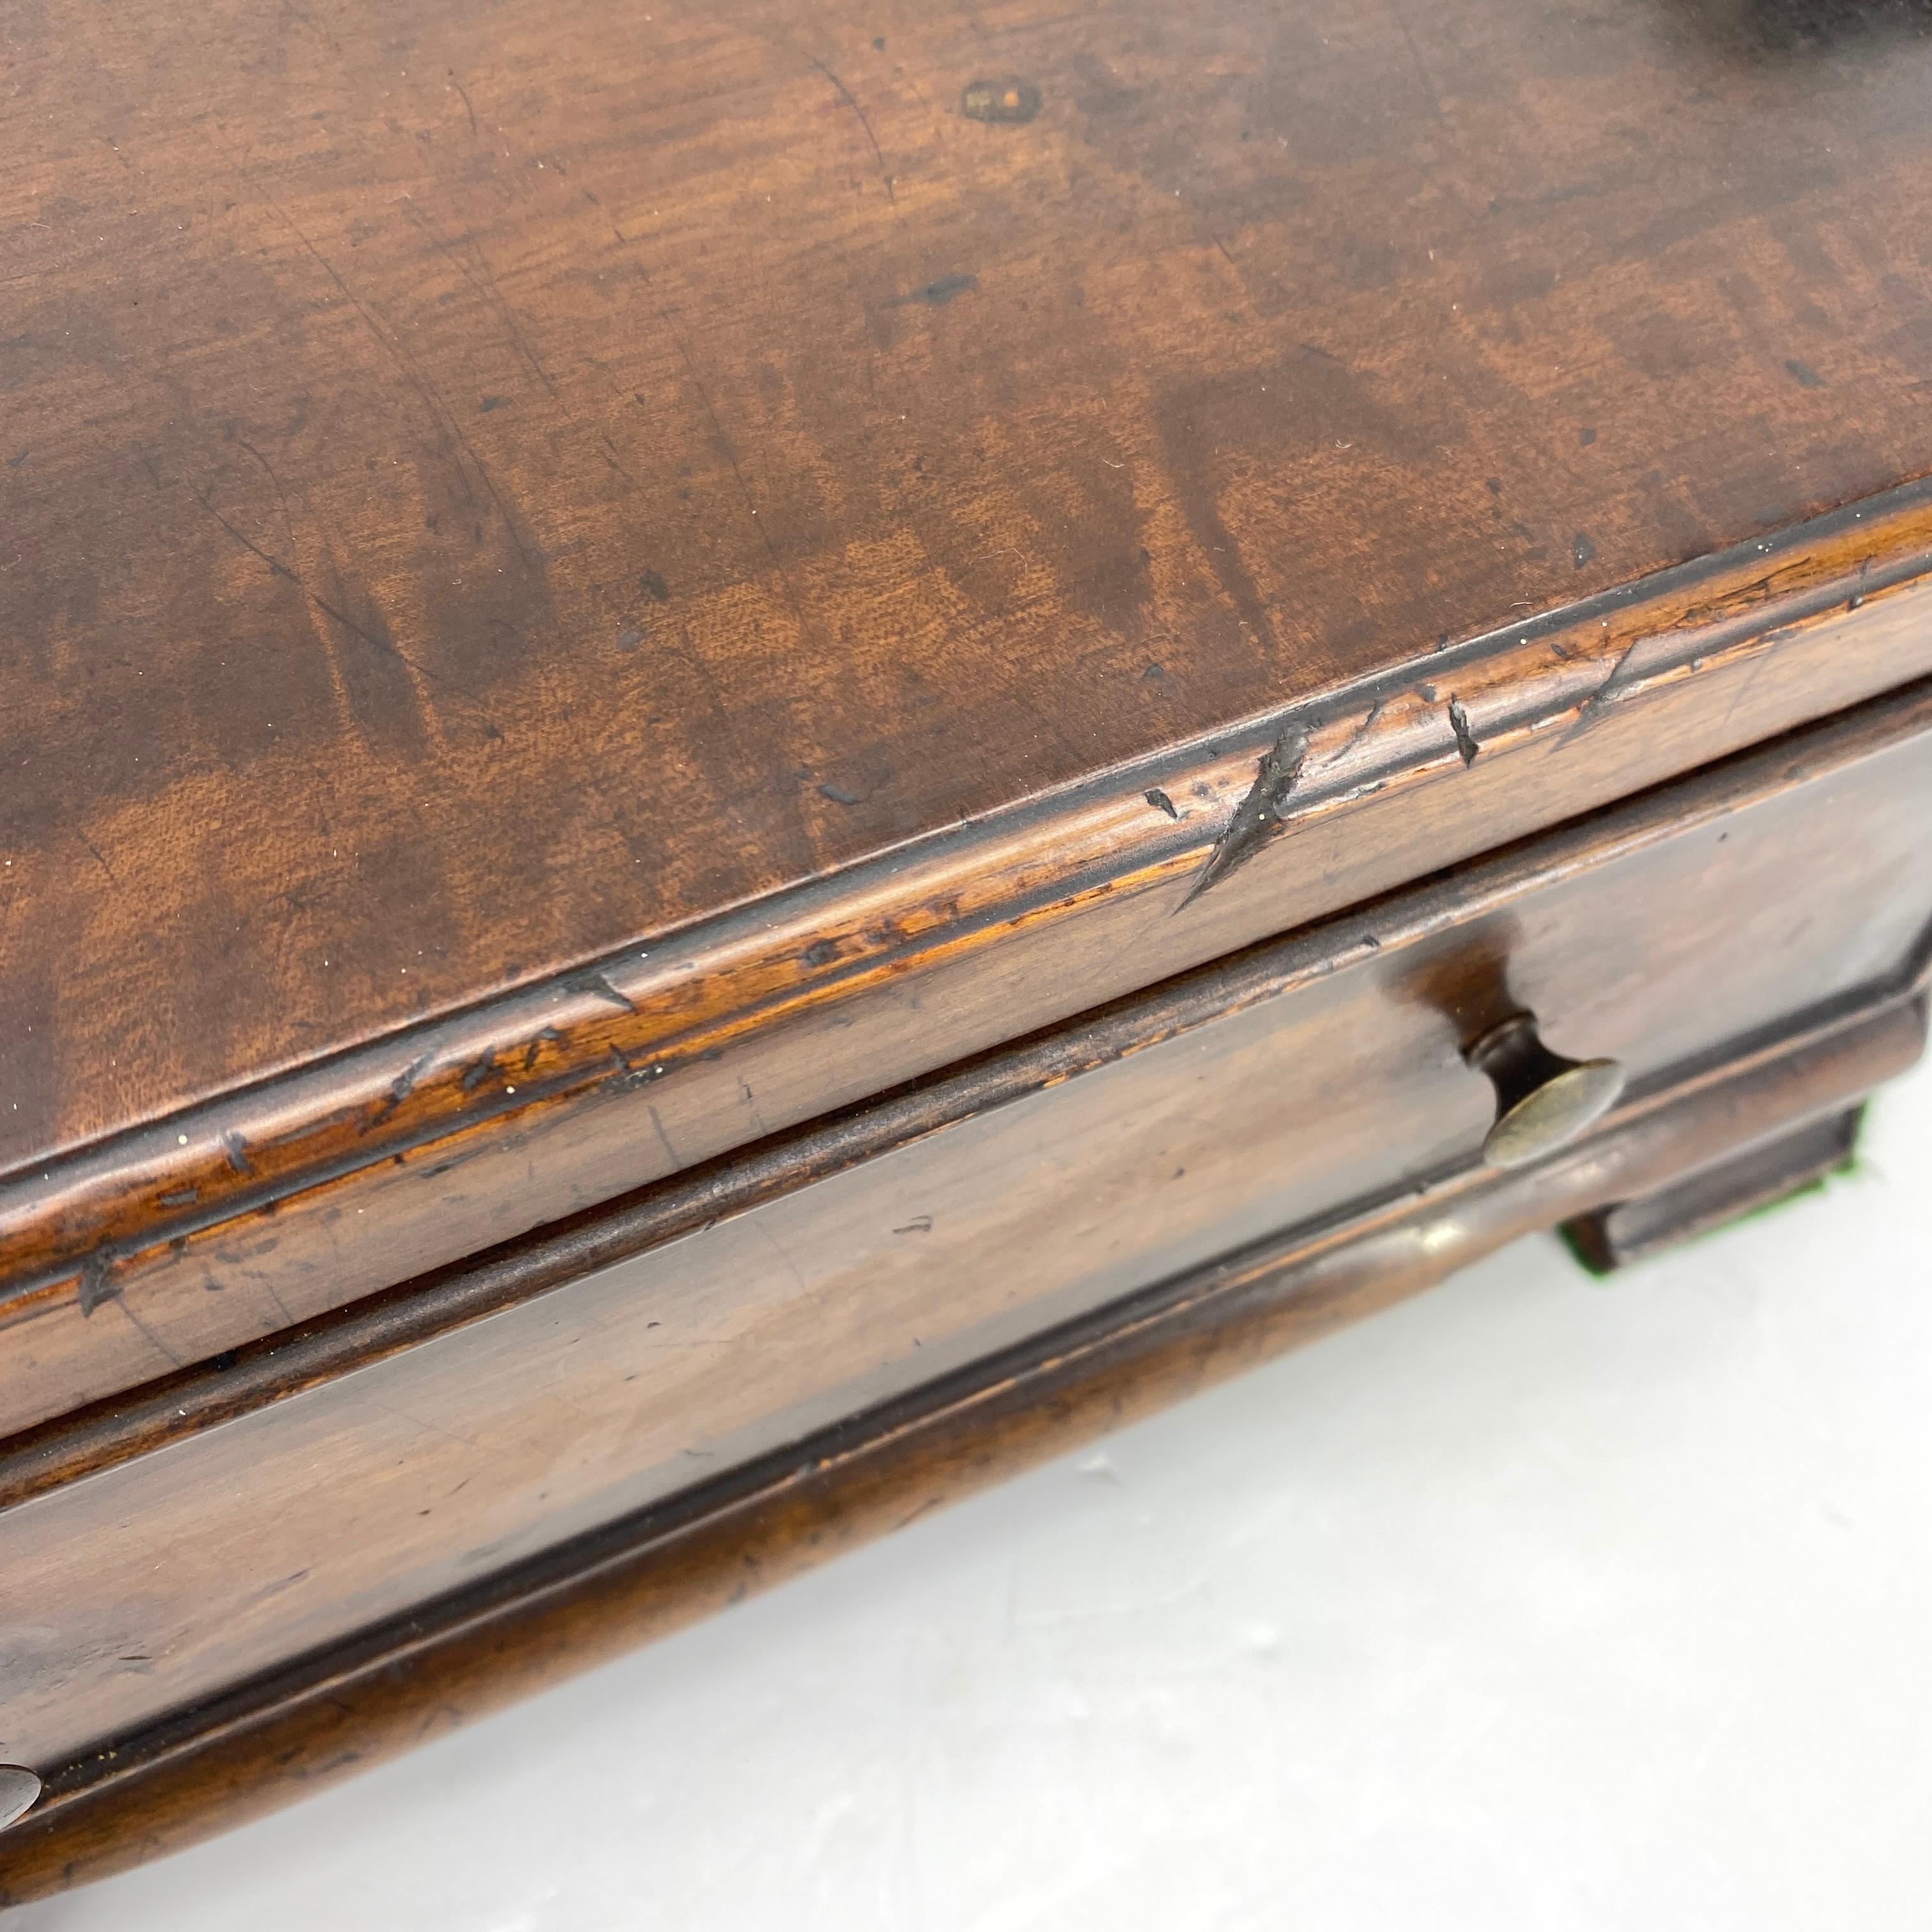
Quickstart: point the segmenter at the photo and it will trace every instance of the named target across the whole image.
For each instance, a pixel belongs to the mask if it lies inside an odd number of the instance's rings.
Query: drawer
[[[563,1564],[789,1445],[815,1441],[989,1360],[1296,1231],[1348,1230],[1439,1188],[1477,1185],[1495,1098],[1462,1050],[1507,1012],[1532,1009],[1554,1049],[1622,1061],[1631,1085],[1598,1136],[1696,1081],[1853,1009],[1892,1010],[1910,990],[1932,899],[1932,693],[1916,688],[1284,940],[1253,949],[718,1166],[188,1377],[161,1394],[24,1438],[0,1466],[0,1645],[8,1659],[0,1756],[56,1774],[231,1695],[239,1710],[298,1658],[326,1670],[474,1608],[531,1563]],[[1616,1177],[1570,1168],[1571,1209]]]

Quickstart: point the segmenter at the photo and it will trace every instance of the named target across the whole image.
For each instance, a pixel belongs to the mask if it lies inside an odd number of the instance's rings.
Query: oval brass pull
[[[0,1764],[0,1830],[13,1823],[28,1810],[40,1796],[42,1784],[37,1774],[24,1767],[10,1764]]]
[[[1552,1053],[1540,1039],[1534,1014],[1520,1010],[1492,1027],[1464,1050],[1464,1060],[1490,1080],[1498,1096],[1498,1114],[1484,1142],[1484,1158],[1491,1165],[1508,1168],[1526,1163],[1561,1148],[1610,1109],[1622,1091],[1626,1073],[1618,1061],[1604,1058],[1577,1062]]]

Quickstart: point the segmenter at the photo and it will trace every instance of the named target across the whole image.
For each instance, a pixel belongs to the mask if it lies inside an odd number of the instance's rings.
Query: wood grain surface
[[[1160,771],[1184,803],[1172,821],[1134,784],[1071,802],[924,868],[895,865],[835,908],[801,908],[791,930],[763,916],[608,967],[538,998],[500,1003],[207,1109],[0,1189],[17,1254],[50,1238],[54,1254],[0,1306],[0,1422],[14,1427],[152,1378],[545,1224],[1047,1022],[1399,883],[1870,688],[1932,652],[1919,579],[1886,587],[1867,539],[1913,566],[1917,508],[1864,518],[1701,568],[1663,595],[1620,599],[1460,669],[1455,701],[1482,746],[1473,765],[1455,749],[1439,687],[1401,686],[1337,716],[1310,718],[1310,764],[1269,842],[1204,898],[1193,895],[1207,848],[1253,782],[1254,758],[1220,755],[1192,782]],[[329,1180],[283,1193],[316,1160]]]
[[[1628,1104],[1579,1144],[1535,1166],[1506,1173],[1466,1170],[1310,1234],[1262,1243],[970,1366],[426,1606],[423,1611],[263,1676],[50,1772],[40,1807],[0,1838],[0,1906],[24,1903],[135,1865],[268,1811],[793,1575],[1010,1474],[1401,1299],[1517,1237],[1593,1203],[1646,1192],[1836,1112],[1912,1063],[1925,1041],[1924,1000],[1893,998],[1868,1011],[1851,1010]]]
[[[1258,0],[594,4],[592,0],[166,0],[0,5],[0,1362],[1,1750],[50,1773],[44,1811],[0,1840],[0,1903],[58,1888],[266,1804],[940,1500],[992,1470],[1409,1290],[1523,1229],[1576,1216],[1636,1246],[1815,1167],[1862,1093],[1918,1051],[1932,904],[1931,240],[1921,218],[1932,42],[1915,7],[1802,1]],[[1535,1005],[1556,1046],[1626,1060],[1634,1096],[1577,1149],[1507,1179],[1475,1164],[1486,1096],[1457,1049],[1511,1000]]]
[[[44,1766],[485,1576],[1054,1326],[1264,1238],[1408,1196],[1430,1178],[1476,1169],[1495,1097],[1460,1052],[1504,1015],[1527,1005],[1561,1050],[1616,1056],[1641,1089],[1670,1084],[1844,1006],[1898,1002],[1918,978],[1932,924],[1932,688],[1921,688],[1292,940],[1216,964],[967,1077],[950,1113],[884,1108],[842,1172],[800,1161],[796,1185],[710,1216],[614,1265],[446,1315],[442,1330],[380,1349],[350,1321],[336,1366],[278,1390],[250,1365],[255,1399],[236,1400],[221,1370],[169,1392],[160,1428],[98,1427],[64,1469],[0,1456],[0,1622],[10,1652],[0,1756]]]
[[[1098,781],[722,920],[81,1150],[0,1180],[0,1427],[14,1428],[152,1379],[810,1118],[1720,754],[1932,667],[1928,493],[1909,488],[1432,657],[1427,678],[1399,671]],[[1286,795],[1255,816],[1261,782],[1289,745],[1305,748]]]
[[[633,1016],[568,969],[636,956],[784,894],[792,979],[843,952],[849,868],[1169,754],[1209,790],[1190,826],[1143,800],[1131,844],[1183,890],[1252,778],[1256,722],[1415,667],[1472,640],[1897,486],[1928,467],[1917,412],[1931,314],[1917,202],[1929,47],[1883,8],[1852,28],[1775,4],[1655,0],[1602,11],[1480,0],[1432,17],[1382,4],[921,7],[738,4],[620,13],[577,0],[94,8],[40,0],[5,17],[0,145],[0,644],[16,700],[0,713],[0,1157],[16,1201],[19,1274],[75,1311],[131,1253],[344,1170],[344,1122],[413,1106],[415,1054],[325,1106],[274,1082],[523,991],[533,1074],[580,1083],[597,1019]],[[482,1054],[434,1070],[394,1154],[514,1108],[509,1070]],[[1912,674],[1919,626],[1854,689],[1787,690],[1772,730]],[[225,1344],[189,1322],[179,1343],[124,1342],[96,1393]],[[288,1101],[238,1144],[182,1110],[241,1090]],[[1478,705],[1446,686],[1430,712],[1430,770],[1460,769],[1450,696],[1485,742]],[[754,1014],[770,966],[690,998]],[[1617,794],[1592,729],[1575,808]],[[874,1088],[918,1067],[880,1044],[850,1064]],[[1573,708],[1613,689],[1616,658],[1579,668]],[[1030,872],[986,902],[1018,920],[1042,882]],[[1246,912],[1249,938],[1310,915],[1294,902]],[[1493,843],[1461,823],[1434,863]],[[371,1285],[352,1252],[336,1296]]]

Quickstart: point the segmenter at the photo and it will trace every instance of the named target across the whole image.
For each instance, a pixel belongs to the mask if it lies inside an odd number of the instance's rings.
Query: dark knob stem
[[[1575,1061],[1552,1052],[1540,1040],[1534,1014],[1520,1010],[1490,1028],[1463,1051],[1466,1063],[1488,1077],[1497,1092],[1498,1113],[1484,1144],[1484,1159],[1492,1166],[1512,1167],[1532,1162],[1566,1144],[1613,1106],[1624,1086],[1624,1071],[1613,1059]]]

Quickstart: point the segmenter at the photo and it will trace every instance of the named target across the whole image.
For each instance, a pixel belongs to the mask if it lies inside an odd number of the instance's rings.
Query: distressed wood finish
[[[0,1460],[0,1624],[15,1634],[0,1754],[41,1766],[214,1696],[227,1685],[675,1494],[707,1468],[728,1468],[1275,1232],[1407,1197],[1425,1178],[1477,1172],[1492,1098],[1460,1050],[1520,1005],[1538,1011],[1556,1043],[1619,1058],[1639,1084],[1677,1086],[1700,1064],[1732,1063],[1804,1016],[1899,1002],[1917,982],[1932,914],[1932,687],[1888,700],[1526,848],[1148,994],[910,1104],[910,1119],[880,1108],[853,1164],[648,1247],[630,1260],[485,1310],[383,1352],[353,1331],[332,1372],[238,1401],[221,1373],[167,1390],[160,1428],[95,1427],[68,1455]]]
[[[0,1186],[0,1252],[12,1261],[15,1294],[0,1306],[0,1429],[16,1428],[268,1333],[1075,1012],[1595,805],[1932,667],[1932,622],[1918,573],[1932,555],[1932,513],[1911,490],[1432,661],[1432,682],[1396,675],[950,838],[926,860],[898,857],[674,940],[169,1121]],[[1274,838],[1204,896],[1191,897],[1270,744],[1305,729],[1309,755]],[[1454,703],[1477,752],[1464,758],[1448,716]]]
[[[1926,670],[1930,627],[1909,610],[1928,547],[1916,491],[1803,532],[1804,519],[1894,490],[1927,466],[1914,426],[1928,322],[1916,196],[1928,49],[1888,30],[1814,32],[1768,5],[1643,4],[1586,17],[1520,0],[1472,0],[1430,20],[1321,0],[956,10],[745,4],[616,16],[586,2],[320,4],[290,22],[248,0],[112,14],[52,0],[10,20],[1,185],[2,648],[36,699],[0,719],[7,1028],[0,1030],[4,1426],[144,1381],[1059,1017],[1846,704]],[[1168,917],[1284,728],[1318,746],[1299,833]]]
[[[1593,14],[1534,0],[1234,0],[603,5],[596,0],[165,0],[135,10],[30,0],[0,29],[0,1750],[47,1777],[42,1805],[0,1838],[0,1904],[54,1890],[267,1805],[1265,1352],[1406,1294],[1516,1234],[1565,1220],[1613,1259],[1762,1197],[1834,1155],[1862,1096],[1920,1051],[1932,950],[1932,248],[1921,219],[1932,44],[1905,8],[1816,10],[1802,0],[1636,0]],[[1489,1094],[1461,1049],[1526,1003],[1556,1048],[1626,1063],[1625,1099],[1576,1145],[1507,1176],[1480,1166]]]
[[[1056,1330],[554,1551],[322,1656],[306,1660],[56,1771],[40,1809],[0,1840],[0,1905],[22,1903],[124,1868],[272,1809],[788,1577],[1006,1475],[1421,1290],[1512,1240],[1610,1196],[1640,1194],[1805,1120],[1828,1117],[1917,1058],[1926,1036],[1922,997],[1829,1020],[1628,1106],[1577,1146],[1538,1166],[1503,1174],[1466,1172],[1305,1237],[1268,1242]]]

